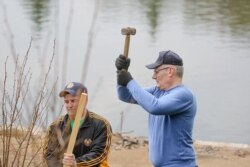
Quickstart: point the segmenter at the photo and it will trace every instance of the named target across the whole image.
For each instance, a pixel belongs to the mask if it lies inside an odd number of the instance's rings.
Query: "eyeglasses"
[[[164,67],[166,68],[157,69],[159,70],[154,70],[154,74],[158,75],[157,74],[161,71],[169,68],[171,67]]]

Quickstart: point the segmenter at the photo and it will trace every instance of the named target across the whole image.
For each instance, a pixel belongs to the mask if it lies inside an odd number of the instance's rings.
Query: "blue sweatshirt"
[[[196,114],[196,101],[194,96],[192,92],[187,88],[183,85],[177,86],[169,90],[161,90],[156,86],[144,89],[139,86],[135,80],[131,80],[126,87],[121,86],[117,85],[117,91],[119,99],[125,102],[137,104],[144,108],[149,114],[148,122],[149,138],[149,147],[150,157],[152,164],[156,167],[196,167],[196,159],[194,149],[193,150],[192,132],[195,114]]]

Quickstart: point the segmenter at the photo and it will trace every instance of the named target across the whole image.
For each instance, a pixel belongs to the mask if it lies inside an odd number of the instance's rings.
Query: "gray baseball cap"
[[[69,83],[65,86],[65,87],[59,94],[60,97],[64,97],[66,94],[70,94],[74,96],[76,96],[78,91],[80,90],[82,92],[87,93],[87,89],[86,86],[83,85],[83,84],[76,82],[71,82]]]

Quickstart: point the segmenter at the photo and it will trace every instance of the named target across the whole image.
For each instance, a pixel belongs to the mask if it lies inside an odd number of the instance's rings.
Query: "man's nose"
[[[152,79],[156,79],[156,74],[154,73],[153,72]]]
[[[68,104],[67,102],[67,107],[72,107],[73,105],[72,101],[71,103],[70,101]]]

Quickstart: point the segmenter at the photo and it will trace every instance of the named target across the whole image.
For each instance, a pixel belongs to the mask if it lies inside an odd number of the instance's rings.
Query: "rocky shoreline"
[[[148,145],[148,141],[146,137],[136,137],[128,135],[124,135],[120,133],[114,133],[113,136],[113,147],[118,150],[123,148],[128,149],[134,149],[140,147],[147,147]],[[246,155],[249,153],[250,153],[250,145],[246,144],[228,143],[221,142],[217,142],[205,141],[195,140],[194,143],[195,148],[201,149],[203,150],[207,150],[207,152],[211,152],[211,150],[227,149],[228,150],[236,150],[234,151],[240,150],[244,151]]]

